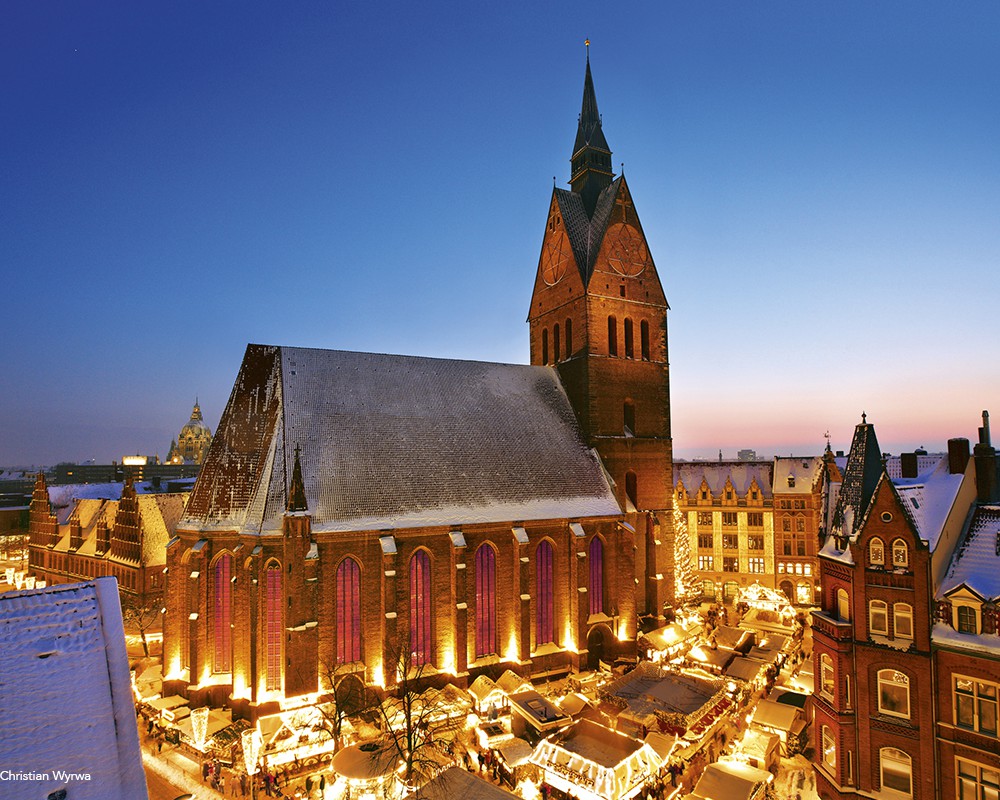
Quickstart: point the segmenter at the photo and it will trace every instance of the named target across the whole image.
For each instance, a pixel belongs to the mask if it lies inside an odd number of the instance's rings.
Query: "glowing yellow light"
[[[621,641],[629,639],[628,630],[628,626],[626,621],[621,620],[618,627],[617,638]]]
[[[441,666],[441,671],[447,674],[455,676],[456,672],[456,664],[454,650],[450,647],[446,647],[442,649]]]
[[[510,634],[507,648],[504,656],[506,661],[513,662],[519,662],[518,640],[516,630],[517,629],[512,628]]]
[[[380,688],[385,688],[385,685],[382,662],[378,662],[372,669],[371,678],[372,684]]]
[[[565,624],[564,641],[564,645],[565,649],[571,652],[577,652],[575,639],[573,633],[571,620],[567,619]]]

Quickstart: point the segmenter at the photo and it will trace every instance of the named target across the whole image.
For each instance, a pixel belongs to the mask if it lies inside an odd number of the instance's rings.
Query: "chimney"
[[[977,493],[977,500],[982,503],[988,503],[1000,500],[1000,481],[998,481],[996,452],[991,444],[988,411],[983,410],[982,414],[983,420],[983,426],[979,428],[979,441],[974,448],[974,453]]]
[[[953,438],[948,441],[948,448],[949,470],[950,474],[963,474],[967,466],[970,456],[970,444],[968,439],[964,438]]]
[[[915,452],[905,452],[900,454],[901,478],[916,478],[918,474],[918,454]]]

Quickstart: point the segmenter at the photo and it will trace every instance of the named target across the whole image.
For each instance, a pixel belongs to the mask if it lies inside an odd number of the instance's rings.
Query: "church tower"
[[[616,496],[636,532],[637,607],[640,613],[659,614],[674,598],[672,487],[672,448],[670,418],[667,313],[669,309],[625,176],[615,177],[611,165],[611,151],[602,129],[588,54],[582,107],[571,162],[570,190],[553,188],[529,313],[531,364],[556,367],[589,444],[597,450],[615,485]]]

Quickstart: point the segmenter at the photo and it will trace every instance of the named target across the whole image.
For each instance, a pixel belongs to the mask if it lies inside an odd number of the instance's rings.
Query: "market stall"
[[[647,744],[584,719],[573,724],[570,728],[538,743],[530,760],[542,770],[544,782],[561,791],[584,800],[627,800],[638,795],[648,781],[656,775],[661,765],[661,761],[654,750]]]

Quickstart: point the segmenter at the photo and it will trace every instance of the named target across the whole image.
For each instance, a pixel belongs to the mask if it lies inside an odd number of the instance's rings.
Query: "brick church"
[[[405,650],[411,663],[459,684],[509,668],[529,678],[550,676],[635,656],[638,617],[658,617],[673,598],[672,471],[666,300],[627,182],[613,173],[588,60],[568,190],[552,192],[529,313],[530,366],[250,344],[185,514],[167,548],[167,608],[164,631],[164,694],[181,693],[194,704],[232,705],[238,714],[252,718],[319,695],[348,675],[379,687],[393,684],[397,662],[389,655]]]

